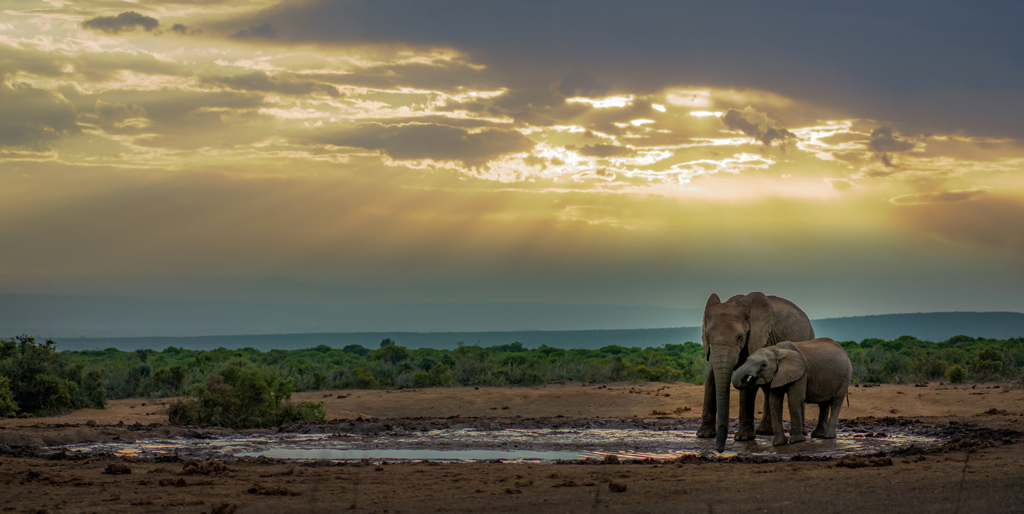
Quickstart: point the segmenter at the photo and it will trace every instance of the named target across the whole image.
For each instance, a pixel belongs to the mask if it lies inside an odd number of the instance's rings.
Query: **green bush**
[[[13,398],[10,388],[10,381],[8,377],[0,376],[0,417],[12,417],[17,414],[18,408]]]
[[[232,360],[209,376],[205,383],[198,385],[190,396],[172,403],[168,409],[169,420],[171,424],[217,426],[236,428],[259,428],[274,427],[293,422],[325,420],[325,414],[322,403],[302,402],[294,405],[290,400],[292,389],[292,379],[283,379],[271,370],[243,360]]]
[[[945,375],[948,380],[953,383],[961,383],[966,376],[966,372],[964,368],[959,365],[953,365],[946,370]]]
[[[7,340],[0,340],[0,376],[7,380],[7,395],[15,409],[38,415],[48,415],[57,414],[80,408],[104,408],[106,402],[100,373],[85,373],[82,364],[69,365],[64,356],[56,351],[56,343],[50,340],[40,343],[30,336],[23,335]],[[3,403],[4,394],[0,392],[0,403]]]

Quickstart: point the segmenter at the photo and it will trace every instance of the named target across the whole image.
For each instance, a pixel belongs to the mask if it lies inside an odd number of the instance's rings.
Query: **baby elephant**
[[[791,423],[791,435],[789,442],[797,443],[806,439],[806,431],[804,427],[804,403],[818,404],[820,411],[817,425],[811,435],[817,438],[835,438],[838,419],[842,401],[846,398],[852,374],[852,365],[844,349],[832,339],[820,338],[801,342],[785,342],[763,348],[750,355],[746,360],[732,375],[732,384],[739,389],[770,384],[769,409],[774,436],[773,445],[782,445],[788,443],[782,425],[782,399],[787,394]]]

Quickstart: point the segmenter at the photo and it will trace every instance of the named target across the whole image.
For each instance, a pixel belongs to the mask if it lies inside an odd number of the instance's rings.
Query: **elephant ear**
[[[777,366],[777,370],[772,380],[770,387],[775,388],[783,386],[793,382],[801,378],[806,372],[807,365],[805,357],[797,351],[784,349],[776,349],[775,351]]]
[[[748,294],[745,300],[749,307],[749,315],[750,331],[747,343],[747,347],[748,355],[766,346],[772,328],[775,322],[775,313],[770,301],[767,296],[760,292],[755,292]]]
[[[705,352],[707,360],[710,360],[710,345],[706,333],[706,328],[708,321],[708,309],[713,306],[717,305],[721,303],[719,296],[715,292],[709,298],[706,304],[702,321],[702,342]]]

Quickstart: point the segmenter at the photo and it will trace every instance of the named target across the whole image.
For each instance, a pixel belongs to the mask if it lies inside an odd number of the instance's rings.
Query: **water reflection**
[[[926,446],[937,443],[937,438],[891,432],[881,437],[864,437],[860,434],[840,433],[836,440],[810,439],[804,442],[776,447],[771,445],[771,436],[759,436],[755,441],[737,442],[730,440],[722,455],[714,452],[714,439],[697,439],[692,431],[629,429],[517,429],[487,430],[463,428],[416,432],[396,431],[367,435],[344,433],[239,435],[208,438],[182,438],[68,445],[56,449],[90,454],[106,452],[124,456],[151,458],[173,455],[186,459],[224,459],[261,456],[291,460],[422,460],[467,461],[497,460],[508,461],[548,461],[592,458],[601,459],[613,454],[620,459],[670,459],[685,455],[719,455],[723,457],[758,455],[794,456],[803,455],[836,457],[873,453],[911,444]]]

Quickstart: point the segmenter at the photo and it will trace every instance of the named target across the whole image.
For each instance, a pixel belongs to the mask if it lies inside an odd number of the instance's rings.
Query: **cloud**
[[[3,81],[0,85],[0,147],[21,147],[33,150],[44,150],[63,137],[80,132],[76,122],[77,115],[74,106],[60,94],[37,88],[28,84]]]
[[[82,27],[88,29],[101,31],[108,34],[116,34],[133,31],[139,27],[146,31],[151,31],[159,26],[159,21],[154,18],[140,14],[134,11],[121,12],[116,16],[101,16],[87,20],[82,23]]]
[[[784,128],[777,126],[776,122],[763,113],[748,106],[742,110],[730,109],[720,117],[723,122],[730,130],[738,130],[768,146],[777,141],[782,143],[791,138],[795,139],[796,135]]]
[[[842,3],[808,9],[799,3],[746,5],[742,18],[724,3],[701,4],[656,2],[639,9],[606,0],[566,0],[554,8],[546,2],[471,2],[404,0],[381,2],[335,2],[324,0],[287,1],[257,13],[248,13],[222,24],[228,33],[272,22],[277,40],[291,43],[349,45],[375,44],[457,49],[473,56],[476,61],[508,79],[510,87],[534,87],[550,82],[550,75],[574,68],[585,69],[623,90],[644,93],[688,83],[768,90],[864,118],[893,120],[916,130],[981,131],[986,135],[1020,135],[1024,122],[1016,114],[1024,104],[1020,91],[1024,73],[1016,48],[1024,47],[1024,32],[1011,22],[1024,16],[1024,6],[1002,1],[997,9],[946,1],[938,5],[912,0],[914,7],[888,12],[884,28],[877,25],[878,6],[873,3]]]
[[[410,88],[429,89],[434,91],[495,90],[505,85],[479,66],[475,66],[464,60],[456,58],[452,60],[443,60],[435,62],[414,62],[377,64],[355,70],[351,73],[337,74],[309,74],[308,77],[334,84],[385,89]]]
[[[906,152],[916,147],[910,142],[898,139],[893,133],[891,127],[883,126],[872,131],[871,135],[871,139],[867,144],[868,148],[874,152],[876,157],[886,166],[891,167],[895,166],[889,154]]]
[[[834,189],[839,191],[843,191],[848,190],[854,187],[854,183],[849,180],[845,179],[833,178],[828,178],[824,180]]]
[[[458,160],[471,167],[483,166],[489,160],[504,154],[528,151],[535,144],[516,130],[489,129],[477,132],[470,132],[464,129],[447,126],[430,124],[400,125],[386,125],[378,123],[367,123],[354,128],[313,137],[318,142],[340,146],[360,148],[382,152],[393,158],[402,160],[413,159]]]
[[[937,192],[910,194],[898,196],[890,199],[889,202],[897,205],[918,205],[938,203],[942,203],[961,202],[980,199],[988,194],[987,188],[974,188],[976,189]]]
[[[275,39],[277,35],[276,29],[269,23],[264,23],[261,25],[255,26],[243,29],[233,33],[230,37],[237,39]]]
[[[85,94],[72,98],[82,112],[96,112],[97,123],[109,132],[138,134],[141,127],[145,134],[133,140],[135,145],[170,149],[193,149],[213,146],[226,148],[236,145],[249,144],[267,137],[268,126],[263,123],[273,121],[272,116],[259,114],[259,108],[267,105],[261,95],[251,92],[186,90],[168,88],[156,90],[134,90],[104,91],[94,95]],[[132,116],[121,121],[141,118],[144,112],[145,123],[125,123],[103,124],[123,116]],[[96,106],[98,101],[102,102],[98,112]],[[106,120],[100,117],[105,114]]]
[[[342,96],[335,86],[306,80],[297,80],[271,75],[258,71],[242,75],[204,77],[201,82],[208,84],[215,84],[238,90],[266,92],[274,92],[291,95],[307,95],[315,93],[335,97]]]
[[[558,92],[567,97],[598,97],[605,96],[611,89],[611,85],[599,82],[588,74],[579,70],[573,70],[562,80],[557,88]]]
[[[95,112],[100,121],[101,125],[111,127],[117,126],[131,119],[146,117],[146,110],[141,106],[137,104],[109,103],[102,100],[97,100],[95,107]]]
[[[201,29],[197,29],[191,28],[181,23],[177,23],[171,26],[171,31],[180,35],[194,35],[203,33]]]
[[[627,147],[615,145],[601,144],[597,144],[593,145],[587,145],[578,149],[581,155],[593,157],[610,157],[628,155],[633,153],[633,150]]]

